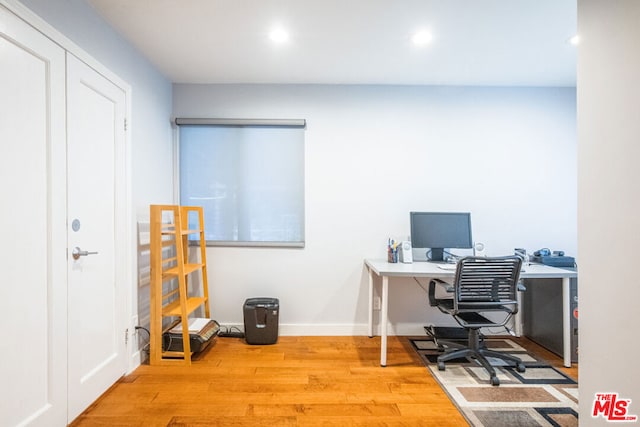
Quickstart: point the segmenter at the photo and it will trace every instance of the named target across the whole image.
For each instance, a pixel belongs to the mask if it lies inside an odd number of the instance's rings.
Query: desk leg
[[[387,338],[388,316],[388,286],[389,280],[388,276],[382,276],[382,286],[381,309],[381,316],[380,320],[381,326],[381,359],[380,363],[382,367],[385,367],[387,362]]]
[[[374,288],[374,284],[373,271],[369,268],[369,287],[368,310],[368,335],[371,339],[374,335],[373,330],[373,310]]]
[[[570,278],[562,278],[562,295],[563,317],[563,349],[564,367],[571,367],[571,317],[570,294]]]

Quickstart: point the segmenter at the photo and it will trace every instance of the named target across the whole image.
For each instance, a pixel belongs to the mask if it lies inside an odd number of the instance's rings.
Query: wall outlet
[[[376,310],[380,310],[381,308],[381,299],[379,296],[375,296],[373,302],[373,309]]]

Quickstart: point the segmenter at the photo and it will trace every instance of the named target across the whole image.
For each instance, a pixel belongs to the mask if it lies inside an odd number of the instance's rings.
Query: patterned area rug
[[[438,371],[436,357],[442,353],[432,339],[428,338],[411,339],[411,343],[427,367],[472,426],[496,427],[501,426],[578,426],[578,383],[543,361],[537,359],[516,343],[508,338],[486,339],[484,344],[492,350],[510,353],[520,358],[526,366],[526,372],[520,373],[499,359],[490,359],[491,364],[495,367],[500,381],[500,386],[489,385],[489,375],[479,364],[462,359],[446,362],[446,371]]]

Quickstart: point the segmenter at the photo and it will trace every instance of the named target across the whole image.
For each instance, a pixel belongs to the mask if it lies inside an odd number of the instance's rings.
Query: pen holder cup
[[[398,261],[398,253],[396,249],[396,251],[389,249],[387,253],[388,257],[388,262],[391,263],[397,263]]]

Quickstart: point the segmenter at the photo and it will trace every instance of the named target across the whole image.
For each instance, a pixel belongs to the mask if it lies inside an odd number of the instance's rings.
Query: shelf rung
[[[162,247],[168,247],[175,246],[175,239],[170,239],[166,240],[162,240],[161,242],[162,244]]]
[[[167,293],[162,295],[163,300],[164,299],[168,298],[173,295],[177,294],[179,292],[179,288],[177,288]]]
[[[184,352],[178,351],[163,351],[162,353],[162,357],[165,358],[183,358],[185,354]],[[193,355],[193,352],[190,353]]]
[[[161,228],[161,232],[164,236],[165,235],[175,234],[177,230],[174,224],[168,224],[166,225],[162,225]]]
[[[189,229],[185,230],[182,230],[181,234],[184,235],[194,234],[199,233],[203,230],[200,229]]]
[[[162,315],[166,317],[170,317],[181,316],[181,309],[180,298],[163,307],[162,311]],[[202,297],[189,297],[186,302],[186,310],[188,315],[194,311],[200,306],[206,302],[206,298]]]
[[[202,264],[185,264],[184,267],[183,271],[185,276],[192,272],[196,271],[202,267]],[[173,277],[178,276],[179,272],[179,270],[178,266],[164,270],[163,273],[163,278],[168,277]]]
[[[169,258],[165,258],[161,260],[163,265],[170,262],[177,261],[177,257],[171,257]]]

